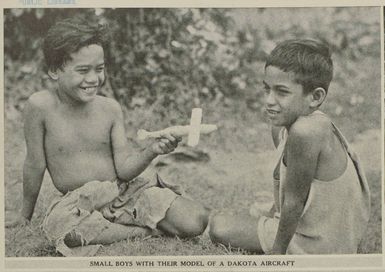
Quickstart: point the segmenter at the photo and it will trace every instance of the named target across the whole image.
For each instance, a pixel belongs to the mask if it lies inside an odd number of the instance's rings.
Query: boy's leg
[[[97,244],[109,244],[127,239],[127,238],[142,237],[148,236],[152,233],[151,229],[145,227],[129,226],[113,223],[109,223],[107,228],[103,230],[100,234],[90,241],[86,243],[90,245]],[[69,247],[74,247],[82,245],[82,237],[81,232],[77,231],[72,231],[66,235],[64,239],[65,244]]]
[[[172,236],[176,235],[182,238],[189,237],[193,237],[202,234],[207,227],[208,221],[209,211],[200,204],[189,199],[179,196],[172,203],[168,209],[165,217],[157,224],[157,228],[165,233]],[[126,239],[132,237],[152,235],[153,231],[150,228],[133,226],[127,226],[106,221],[108,225],[98,236],[87,242],[87,244],[108,244]],[[71,231],[64,239],[65,244],[70,247],[80,246],[82,239],[81,231]]]
[[[231,245],[232,247],[245,249],[246,250],[252,251],[258,254],[264,254],[259,238],[258,233],[258,218],[247,215],[240,215],[220,214],[216,214],[212,219],[210,225],[210,229],[209,234],[212,241],[216,243],[220,243],[226,245]]]
[[[182,238],[187,237],[193,237],[202,234],[206,228],[208,223],[209,211],[205,207],[198,203],[184,197],[178,196],[173,202],[167,211],[165,217],[157,224],[157,228],[169,235],[176,235]]]

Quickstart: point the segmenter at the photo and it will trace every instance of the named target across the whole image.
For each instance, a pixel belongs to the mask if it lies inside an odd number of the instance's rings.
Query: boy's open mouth
[[[266,113],[270,116],[274,116],[278,114],[280,112],[275,110],[270,109],[266,109]]]
[[[88,94],[92,94],[92,93],[96,92],[97,88],[97,86],[93,86],[91,87],[80,87],[84,92]]]

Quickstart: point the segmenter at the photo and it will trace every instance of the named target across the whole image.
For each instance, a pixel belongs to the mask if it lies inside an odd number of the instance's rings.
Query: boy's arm
[[[130,180],[136,177],[143,172],[146,168],[157,155],[172,152],[176,147],[179,140],[170,135],[166,135],[165,138],[156,141],[141,152],[130,152],[125,134],[123,119],[123,114],[119,104],[115,101],[113,101],[114,120],[111,132],[112,147],[113,157],[118,178],[125,180]]]
[[[46,166],[46,159],[44,149],[44,120],[43,111],[41,108],[40,103],[39,98],[33,95],[27,102],[24,111],[24,131],[27,149],[27,153],[23,169],[23,206],[21,215],[27,219],[30,220],[32,216],[41,186]]]
[[[300,218],[303,212],[313,178],[315,174],[319,155],[321,148],[321,139],[319,139],[319,133],[314,129],[309,128],[311,125],[306,122],[294,123],[290,130],[286,146],[287,171],[286,174],[286,185],[283,194],[283,200],[279,224],[277,233],[271,254],[285,254],[288,246],[296,230]]]

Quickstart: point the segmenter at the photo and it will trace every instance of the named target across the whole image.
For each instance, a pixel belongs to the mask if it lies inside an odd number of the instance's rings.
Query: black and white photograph
[[[50,5],[44,7],[34,6],[32,2],[28,5],[2,9],[3,22],[4,206],[4,256],[7,269],[28,269],[29,260],[39,261],[82,260],[80,268],[74,263],[65,269],[123,269],[129,271],[143,270],[228,271],[284,271],[307,268],[382,268],[383,150],[382,116],[383,112],[383,8],[378,6],[270,7],[159,7],[93,6],[85,7]],[[306,266],[304,256],[313,257],[321,267]]]

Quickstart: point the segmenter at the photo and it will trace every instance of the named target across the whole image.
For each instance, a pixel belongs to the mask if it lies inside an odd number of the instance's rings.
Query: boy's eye
[[[84,74],[88,72],[88,69],[79,69],[76,71],[82,74]]]
[[[104,71],[104,67],[100,67],[95,70],[99,73],[100,73]]]
[[[281,95],[285,95],[289,94],[289,91],[285,89],[277,89],[277,93]]]

